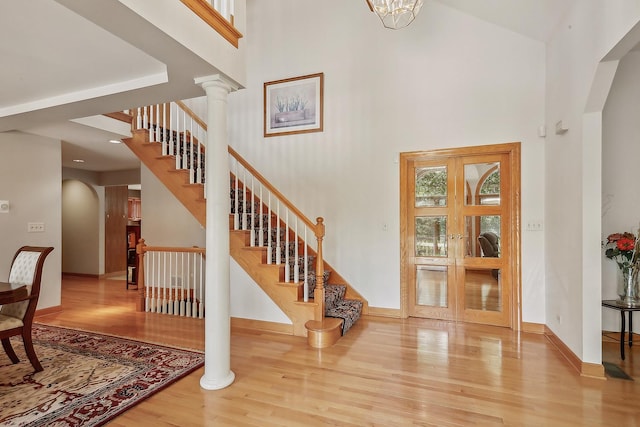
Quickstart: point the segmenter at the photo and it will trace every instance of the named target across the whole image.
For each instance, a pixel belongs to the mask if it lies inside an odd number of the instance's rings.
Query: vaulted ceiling
[[[0,131],[19,130],[62,140],[63,166],[98,171],[120,170],[138,167],[139,162],[123,145],[109,144],[109,140],[122,138],[120,128],[107,126],[88,127],[83,120],[71,120],[171,99],[184,99],[203,95],[193,83],[194,76],[212,74],[215,70],[152,26],[133,14],[117,0],[90,2],[83,0],[1,0],[0,13]],[[547,41],[563,16],[576,0],[426,0],[435,1],[537,40]],[[71,162],[76,156],[91,160],[81,165]],[[363,6],[363,14],[369,11]]]

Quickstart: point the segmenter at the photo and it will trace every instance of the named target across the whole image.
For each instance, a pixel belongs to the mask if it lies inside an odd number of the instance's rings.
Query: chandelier
[[[423,0],[367,0],[370,9],[377,14],[386,28],[393,29],[399,29],[408,26],[415,18],[419,12],[423,4]]]

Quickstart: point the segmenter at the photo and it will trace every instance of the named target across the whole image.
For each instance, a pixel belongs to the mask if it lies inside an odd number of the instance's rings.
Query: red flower
[[[633,238],[623,237],[616,241],[616,245],[619,250],[622,251],[631,251],[634,249],[635,245],[635,238]]]
[[[610,243],[615,242],[621,238],[622,238],[622,233],[614,233],[608,236],[608,243]]]

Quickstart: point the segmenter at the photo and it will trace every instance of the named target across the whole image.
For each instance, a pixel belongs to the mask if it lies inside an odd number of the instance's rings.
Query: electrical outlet
[[[27,230],[29,233],[40,232],[44,232],[45,230],[45,224],[41,222],[35,222],[31,223],[28,223],[28,227]]]
[[[542,220],[529,220],[526,225],[526,229],[529,231],[542,231],[543,229],[543,224]]]

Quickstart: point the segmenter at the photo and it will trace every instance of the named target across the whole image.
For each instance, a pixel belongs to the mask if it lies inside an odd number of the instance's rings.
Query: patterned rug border
[[[34,330],[34,343],[44,354],[44,348],[51,352],[63,351],[65,355],[81,354],[88,359],[109,360],[113,368],[104,368],[109,378],[103,378],[95,390],[85,390],[78,394],[82,388],[65,389],[59,382],[47,383],[51,378],[58,379],[60,365],[45,366],[46,356],[40,358],[46,371],[35,374],[24,355],[20,356],[23,372],[18,374],[8,383],[1,384],[6,388],[19,387],[11,394],[0,394],[0,398],[7,398],[8,408],[18,408],[26,402],[31,406],[24,406],[22,417],[28,417],[17,423],[13,415],[4,421],[10,426],[19,425],[54,425],[102,426],[152,396],[204,366],[204,355],[203,351],[180,348],[92,331],[46,324],[40,322],[33,324],[40,332]],[[35,404],[27,399],[39,389],[45,390]],[[124,353],[102,349],[103,345],[126,349]],[[63,363],[63,372],[69,377],[68,370],[75,366]],[[69,340],[57,340],[56,334],[71,335]],[[43,413],[39,412],[44,403],[54,406]],[[78,379],[82,384],[82,372],[73,371]],[[189,361],[181,363],[179,369],[175,366],[176,359]],[[2,368],[16,367],[7,360]],[[17,353],[21,343],[13,342]],[[173,368],[173,374],[159,374]],[[27,396],[19,394],[26,386]],[[85,408],[96,410],[87,414]],[[152,350],[139,349],[148,345]],[[117,372],[124,372],[123,376],[117,376]],[[94,344],[83,345],[88,340]]]
[[[107,333],[103,332],[80,328],[62,326],[46,323],[39,320],[34,320],[33,324],[40,326],[53,327],[73,331],[89,333],[115,338],[137,342],[141,343],[150,344],[171,349],[190,351],[195,353],[204,354],[204,350],[195,348],[187,347],[182,347],[154,341]]]

